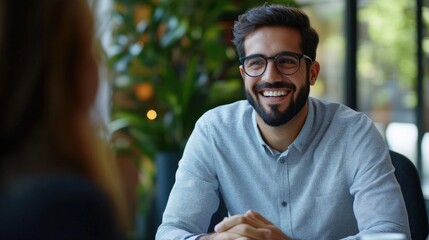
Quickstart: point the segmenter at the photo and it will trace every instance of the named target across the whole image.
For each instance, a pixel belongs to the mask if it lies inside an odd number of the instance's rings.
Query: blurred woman
[[[0,0],[0,102],[1,106],[0,129],[0,239],[10,239],[14,237],[21,239],[114,239],[121,238],[129,226],[128,212],[120,179],[113,157],[107,146],[99,138],[99,127],[91,121],[91,113],[98,87],[98,75],[97,58],[94,52],[94,19],[86,0],[31,0],[27,1],[7,0]]]

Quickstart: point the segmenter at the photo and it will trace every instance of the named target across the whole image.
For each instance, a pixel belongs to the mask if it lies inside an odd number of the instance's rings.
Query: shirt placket
[[[277,174],[278,191],[278,210],[280,218],[280,225],[279,227],[287,233],[291,233],[291,224],[290,207],[289,179],[288,174],[289,170],[288,157],[288,152],[282,154],[278,157],[277,162],[278,167],[276,176]]]

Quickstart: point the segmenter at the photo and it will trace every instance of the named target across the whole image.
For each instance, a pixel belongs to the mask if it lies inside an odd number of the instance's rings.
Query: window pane
[[[390,148],[409,157],[416,164],[417,130],[415,112],[417,105],[417,98],[415,89],[417,73],[416,68],[416,30],[415,1],[403,0],[396,0],[394,4],[389,0],[366,1],[360,0],[358,7],[358,57],[357,61],[358,89],[358,109],[364,112],[375,121],[381,132],[385,134],[386,140]]]
[[[311,95],[317,97],[343,103],[345,98],[344,85],[345,47],[345,39],[343,30],[345,2],[344,0],[319,1],[309,0],[297,0],[297,3],[301,5],[303,9],[309,16],[311,23],[319,35],[320,40],[316,60],[320,63],[321,67],[320,73],[315,85],[311,90]]]

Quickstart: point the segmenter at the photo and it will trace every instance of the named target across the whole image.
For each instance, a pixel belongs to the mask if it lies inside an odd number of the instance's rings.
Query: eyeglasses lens
[[[277,70],[281,73],[285,75],[289,75],[295,73],[299,68],[299,57],[297,56],[286,54],[281,54],[274,57]],[[246,73],[250,76],[254,77],[261,76],[265,71],[267,66],[268,60],[273,58],[266,58],[262,56],[253,56],[248,58],[244,62],[244,69]]]

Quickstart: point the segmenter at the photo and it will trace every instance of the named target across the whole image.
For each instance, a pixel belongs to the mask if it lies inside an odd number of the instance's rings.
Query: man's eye
[[[277,61],[278,64],[287,65],[292,65],[297,64],[297,62],[294,58],[286,57],[281,57],[283,58],[278,58]]]
[[[247,66],[251,67],[254,66],[260,66],[265,64],[265,61],[263,59],[257,58],[259,59],[250,59],[248,62]]]

